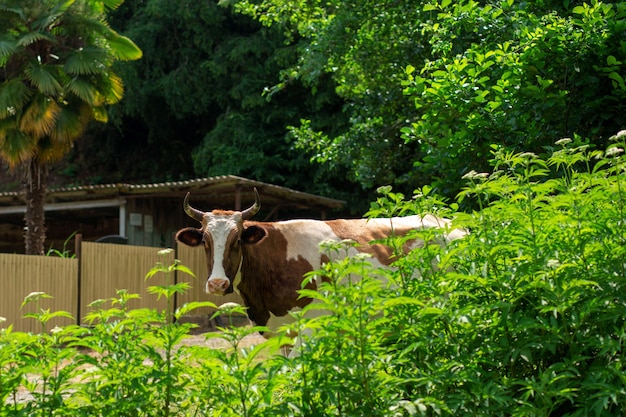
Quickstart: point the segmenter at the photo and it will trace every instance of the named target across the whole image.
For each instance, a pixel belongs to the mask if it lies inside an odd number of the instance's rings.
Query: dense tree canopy
[[[344,125],[341,101],[334,92],[332,80],[328,77],[320,81],[314,95],[296,79],[270,92],[263,91],[280,83],[280,72],[296,62],[297,40],[288,41],[278,29],[264,27],[248,17],[233,12],[231,8],[218,6],[216,2],[181,2],[165,0],[149,0],[144,2],[133,2],[116,14],[113,24],[136,41],[144,51],[144,60],[119,67],[127,85],[127,99],[116,108],[114,123],[104,131],[94,131],[77,149],[67,173],[90,170],[90,181],[154,181],[184,179],[196,176],[233,174],[314,192],[348,197],[349,187],[340,175],[324,167],[313,169],[308,155],[295,149],[287,135],[287,126],[298,123],[301,118],[315,118],[322,127],[334,131]]]
[[[462,172],[486,167],[491,144],[499,143],[518,149],[540,151],[561,137],[579,135],[602,145],[610,135],[625,125],[626,5],[621,2],[583,2],[453,1],[336,1],[241,0],[236,7],[266,24],[279,26],[288,33],[309,40],[300,51],[300,61],[290,72],[312,84],[321,74],[330,73],[337,84],[337,93],[347,101],[346,110],[350,116],[350,128],[338,136],[315,128],[315,121],[303,123],[296,131],[301,148],[315,150],[318,162],[343,165],[364,185],[391,183],[412,185],[433,182],[449,196],[458,190],[457,181]]]
[[[112,25],[133,38],[145,52],[145,59],[118,67],[128,86],[127,99],[115,109],[113,123],[103,131],[92,130],[76,150],[67,173],[91,169],[91,181],[131,180],[142,181],[177,179],[208,175],[235,174],[364,203],[375,187],[389,183],[407,193],[429,182],[450,198],[459,190],[458,178],[469,170],[486,170],[494,144],[541,153],[564,136],[602,147],[608,136],[626,126],[625,96],[626,58],[625,5],[621,2],[542,1],[525,3],[513,0],[465,1],[359,1],[223,0],[219,2],[190,2],[147,0],[132,2],[118,10]],[[365,204],[355,205],[355,213],[362,213]]]

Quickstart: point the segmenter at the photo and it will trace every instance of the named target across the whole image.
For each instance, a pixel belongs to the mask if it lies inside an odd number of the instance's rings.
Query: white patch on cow
[[[224,263],[227,239],[231,232],[237,228],[237,218],[233,216],[213,216],[208,220],[206,229],[211,235],[213,242],[213,269],[210,271],[209,280],[216,278],[228,278],[224,268]]]
[[[451,221],[448,219],[435,217],[435,216],[429,214],[424,216],[412,215],[412,216],[388,218],[375,218],[367,220],[370,223],[393,228],[395,230],[405,232],[411,229],[420,230],[435,228],[445,229],[450,227]],[[445,237],[445,243],[449,243],[453,240],[464,237],[467,233],[463,230],[459,229],[449,230]],[[408,249],[413,249],[418,246],[418,242],[417,242]],[[442,244],[443,242],[436,242]]]
[[[282,233],[287,242],[287,260],[293,259],[297,260],[300,256],[309,262],[314,269],[320,268],[320,252],[319,243],[330,240],[334,241],[338,241],[339,239],[328,225],[320,221],[308,220],[291,220],[282,222],[276,224],[276,228]]]

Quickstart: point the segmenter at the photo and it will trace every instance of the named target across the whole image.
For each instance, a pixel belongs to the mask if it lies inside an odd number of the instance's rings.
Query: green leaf
[[[25,73],[33,85],[42,93],[49,96],[58,96],[63,90],[62,86],[56,78],[56,74],[58,69],[56,66],[47,65],[43,65],[36,63],[32,63],[25,69]]]
[[[125,0],[104,0],[102,1],[106,8],[110,10],[114,10],[116,9],[123,4]]]
[[[105,104],[99,100],[100,96],[95,86],[94,86],[89,78],[76,76],[71,79],[66,85],[67,90],[79,97],[84,102],[91,106],[96,106]]]
[[[193,302],[185,303],[184,305],[177,309],[175,316],[179,318],[199,308],[205,308],[203,307],[213,308],[217,309],[218,308],[216,304],[212,302],[206,301],[200,302]]]
[[[18,51],[19,47],[16,41],[12,38],[7,36],[2,36],[4,37],[0,37],[0,63],[3,59],[12,55]]]
[[[43,299],[49,299],[53,298],[52,296],[44,292],[30,292],[24,299],[21,305],[21,309],[22,308],[27,304],[33,302],[37,302]]]
[[[111,49],[111,52],[117,59],[125,61],[136,60],[141,58],[143,54],[141,50],[133,41],[126,37],[120,35],[116,35],[116,36],[109,38],[108,42]]]
[[[612,72],[607,76],[611,79],[617,82],[618,86],[623,90],[626,90],[626,86],[623,78],[619,73],[615,72]]]
[[[67,58],[64,67],[65,72],[71,75],[89,75],[102,73],[108,61],[108,53],[102,49],[94,47],[86,47],[74,52]]]
[[[34,31],[32,32],[28,32],[17,38],[17,45],[22,46],[28,46],[36,42],[44,40],[51,42],[54,42],[54,37],[50,36],[45,33]]]
[[[93,109],[93,116],[94,120],[99,122],[106,123],[108,120],[108,112],[106,107],[104,106],[94,106]]]
[[[13,116],[21,110],[28,101],[32,95],[32,92],[20,79],[16,78],[3,82],[5,83],[0,84],[0,120],[12,116]]]

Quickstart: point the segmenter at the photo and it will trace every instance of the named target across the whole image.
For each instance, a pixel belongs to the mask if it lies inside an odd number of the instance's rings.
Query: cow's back
[[[262,226],[267,232],[266,238],[254,245],[244,245],[241,278],[238,288],[247,305],[250,318],[259,325],[265,325],[271,316],[285,316],[291,309],[307,305],[311,300],[299,298],[297,291],[301,289],[304,274],[320,268],[328,256],[320,252],[320,244],[325,241],[353,240],[359,244],[356,248],[351,248],[347,255],[363,252],[371,254],[373,263],[380,265],[388,265],[392,261],[393,249],[381,244],[370,245],[371,241],[384,239],[393,234],[401,237],[411,230],[436,227],[445,227],[450,221],[432,216],[410,216],[401,218],[361,219],[350,219],[323,221],[309,220],[294,220],[268,223],[262,222],[246,222],[245,226]],[[309,288],[315,288],[314,284],[309,284]],[[413,247],[420,242],[413,242]],[[403,249],[408,250],[411,244]]]

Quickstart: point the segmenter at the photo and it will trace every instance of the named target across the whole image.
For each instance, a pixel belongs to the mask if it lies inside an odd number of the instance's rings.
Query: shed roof
[[[192,202],[200,201],[200,208],[209,209],[213,208],[238,209],[254,200],[253,188],[257,188],[261,196],[262,205],[268,207],[295,210],[315,210],[338,209],[345,205],[344,201],[298,191],[284,187],[231,175],[147,184],[132,184],[124,183],[93,185],[82,185],[49,189],[46,198],[46,210],[102,207],[107,201],[112,200],[148,197],[178,197],[182,199],[187,192],[191,193]],[[18,191],[0,192],[0,214],[17,213],[24,211],[22,192]],[[224,206],[230,202],[229,206]]]

